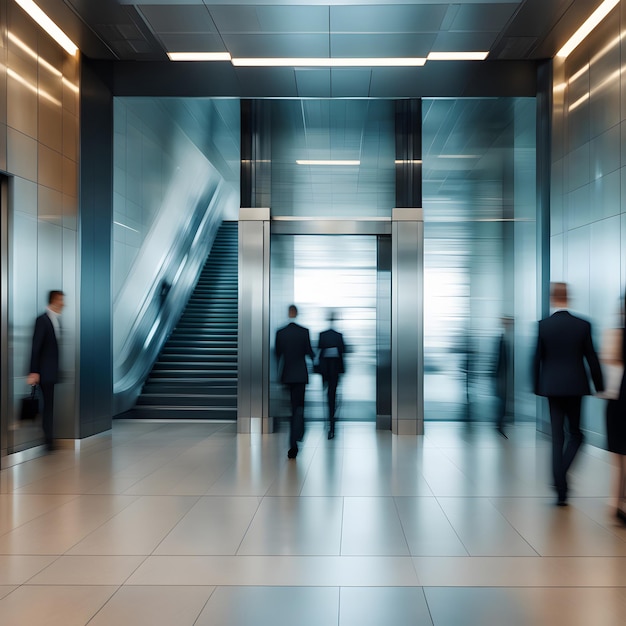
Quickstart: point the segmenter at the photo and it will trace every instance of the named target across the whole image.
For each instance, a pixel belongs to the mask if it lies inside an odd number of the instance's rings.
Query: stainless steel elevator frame
[[[9,279],[8,266],[9,217],[8,202],[8,179],[4,176],[0,176],[0,373],[0,469],[4,468],[4,462],[8,449],[9,418],[12,413],[10,409],[11,405],[9,390],[9,362],[8,353],[9,349],[8,298],[9,291],[8,284]]]
[[[270,337],[269,318],[270,296],[270,234],[303,235],[390,235],[392,242],[391,336],[391,429],[394,434],[423,435],[423,376],[424,372],[423,331],[423,209],[393,209],[391,218],[337,219],[329,218],[271,217],[269,208],[241,208],[239,219],[239,246],[238,429],[239,433],[273,433],[273,416],[269,415],[269,355]]]

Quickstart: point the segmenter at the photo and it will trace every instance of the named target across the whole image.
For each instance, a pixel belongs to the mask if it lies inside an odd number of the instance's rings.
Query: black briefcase
[[[40,415],[39,400],[37,396],[37,386],[33,384],[30,396],[23,398],[21,404],[20,421],[33,421]]]

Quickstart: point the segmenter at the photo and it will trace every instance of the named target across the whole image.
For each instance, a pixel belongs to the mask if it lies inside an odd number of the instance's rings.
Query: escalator
[[[136,418],[237,420],[237,344],[238,322],[238,222],[223,222],[216,235],[211,251],[201,272],[195,288],[179,321],[163,347],[144,385],[135,408],[125,416]]]

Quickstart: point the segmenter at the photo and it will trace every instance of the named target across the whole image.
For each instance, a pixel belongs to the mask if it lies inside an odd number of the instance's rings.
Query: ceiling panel
[[[226,33],[247,33],[251,34],[266,33],[324,32],[328,32],[328,8],[311,6],[242,6],[209,6],[209,10],[214,21],[220,31]]]
[[[330,69],[305,68],[295,69],[295,77],[298,97],[307,98],[326,98],[330,97],[330,88],[331,84],[330,77]]]
[[[371,80],[371,69],[364,68],[356,69],[341,68],[331,70],[331,97],[340,98],[364,98],[369,97],[369,92]]]
[[[233,57],[245,58],[251,57],[329,57],[329,42],[327,34],[281,34],[269,35],[265,34],[249,35],[232,34],[224,33],[223,38],[226,47]]]
[[[462,51],[489,51],[500,33],[497,32],[444,32],[438,33],[432,47],[432,51],[440,52],[445,51],[453,52]]]
[[[399,57],[426,57],[432,48],[436,37],[436,33],[408,34],[337,34],[333,33],[330,38],[330,48],[333,56],[340,57],[382,57],[386,58]]]
[[[162,43],[164,48],[169,52],[228,52],[220,36],[216,34],[215,35],[207,34],[159,34],[159,38]]]
[[[455,18],[451,25],[450,30],[473,31],[485,31],[501,30],[505,26],[519,6],[519,2],[508,4],[461,4]]]
[[[334,6],[330,7],[331,27],[332,32],[375,33],[390,33],[425,32],[438,31],[447,10],[447,4],[426,4],[406,5],[389,3],[376,6]]]
[[[294,32],[328,32],[329,20],[329,15],[328,7],[322,6],[298,6],[294,7],[286,6],[263,6],[256,9],[261,32],[289,33]]]
[[[198,6],[164,6],[140,5],[139,10],[154,32],[161,33],[218,33],[207,9],[204,5]]]

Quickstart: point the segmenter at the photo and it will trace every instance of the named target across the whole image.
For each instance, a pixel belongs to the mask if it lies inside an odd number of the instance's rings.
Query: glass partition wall
[[[511,350],[511,362],[508,372],[509,399],[507,410],[511,418],[535,420],[535,403],[530,382],[530,361],[536,333],[536,238],[535,99],[423,100],[423,199],[425,230],[424,256],[425,272],[425,348],[425,419],[490,421],[494,418],[496,410],[496,373],[499,341],[505,325]]]

